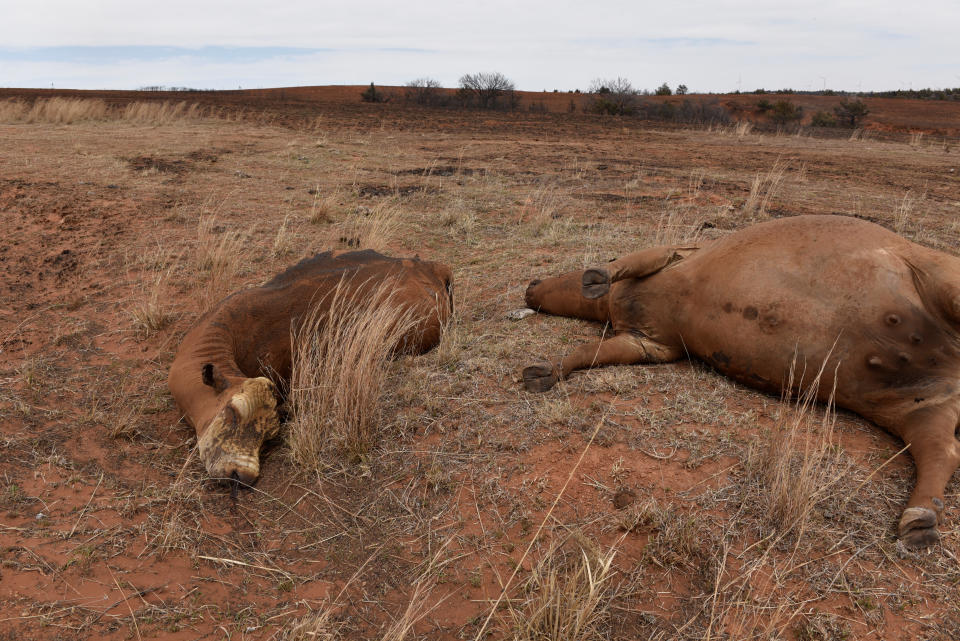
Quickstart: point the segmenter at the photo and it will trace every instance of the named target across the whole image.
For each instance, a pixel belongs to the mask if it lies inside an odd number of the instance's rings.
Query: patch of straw
[[[335,450],[355,461],[361,459],[374,444],[383,409],[383,388],[388,372],[388,359],[417,324],[417,318],[390,294],[396,285],[390,279],[374,285],[343,281],[323,300],[317,301],[313,311],[291,332],[292,370],[289,395],[291,414],[287,438],[294,458],[300,464],[315,470],[322,469],[325,454]]]
[[[340,244],[352,248],[381,250],[385,249],[397,236],[401,225],[400,208],[395,204],[383,202],[372,208],[358,207],[338,223],[335,230]]]
[[[557,546],[552,546],[534,568],[523,588],[524,599],[518,604],[507,601],[514,641],[584,641],[607,638],[603,623],[607,620],[612,599],[610,580],[614,573],[613,562],[616,552],[615,547],[600,553],[592,546],[581,546],[571,559],[564,555]]]
[[[759,172],[755,176],[750,193],[742,208],[745,214],[761,217],[766,215],[768,207],[778,191],[789,164],[778,159],[766,174]]]
[[[825,408],[818,412],[817,399],[826,361],[804,390],[802,378],[797,387],[802,389],[796,402],[782,409],[772,430],[766,433],[748,450],[746,467],[757,479],[764,490],[761,499],[767,520],[781,533],[794,532],[799,538],[807,529],[810,516],[818,505],[832,497],[838,490],[839,483],[849,471],[849,465],[834,438],[836,419],[833,389],[829,393]],[[795,363],[791,367],[785,389],[794,389]]]
[[[205,286],[201,294],[200,309],[201,313],[211,307],[225,296],[232,288],[234,278],[237,274],[244,255],[243,251],[244,243],[241,234],[237,231],[225,229],[217,224],[215,218],[201,216],[198,222],[196,255],[196,267],[205,277]]]

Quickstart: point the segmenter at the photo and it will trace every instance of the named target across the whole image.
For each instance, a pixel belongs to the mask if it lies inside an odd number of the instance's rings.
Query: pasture
[[[607,261],[646,245],[716,237],[758,221],[801,214],[843,214],[878,222],[916,242],[955,254],[960,240],[960,163],[956,139],[942,135],[960,120],[960,105],[938,127],[868,127],[854,135],[784,134],[738,125],[669,126],[623,118],[561,113],[454,111],[359,103],[358,93],[331,92],[326,100],[291,94],[242,111],[238,97],[205,109],[115,108],[74,119],[22,121],[0,108],[0,356],[0,639],[803,639],[954,639],[960,637],[960,516],[957,478],[948,486],[941,545],[918,554],[897,543],[895,525],[913,482],[913,465],[901,442],[854,415],[779,399],[734,384],[697,361],[581,371],[543,395],[524,392],[519,375],[523,366],[603,334],[601,325],[542,315],[510,320],[530,280]],[[167,372],[181,338],[201,314],[230,291],[257,284],[315,252],[358,247],[444,262],[454,270],[455,314],[438,349],[388,363],[373,448],[359,456],[327,451],[309,468],[296,462],[283,434],[265,449],[258,484],[237,494],[206,479],[193,430],[183,423],[166,387]]]

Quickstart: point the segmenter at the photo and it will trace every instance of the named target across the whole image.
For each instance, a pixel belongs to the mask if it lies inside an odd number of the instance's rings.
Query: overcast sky
[[[626,78],[638,89],[685,83],[691,91],[721,92],[765,88],[869,90],[960,86],[960,0],[800,0],[787,7],[775,0],[640,0],[624,1],[552,0],[548,2],[485,0],[460,1],[374,0],[166,0],[158,3],[129,0],[2,0],[0,12],[0,87],[133,89],[153,85],[224,89],[341,84],[400,85],[419,77],[431,77],[452,88],[463,73],[499,70],[523,90],[586,89],[594,78]]]

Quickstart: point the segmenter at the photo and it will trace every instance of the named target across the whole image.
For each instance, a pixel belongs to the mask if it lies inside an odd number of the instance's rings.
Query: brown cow
[[[259,476],[259,453],[263,442],[278,433],[277,391],[271,379],[289,381],[291,370],[291,332],[312,309],[321,313],[329,307],[333,291],[342,283],[356,296],[368,295],[389,280],[391,301],[412,312],[419,321],[402,341],[405,351],[418,354],[429,350],[439,342],[443,327],[452,311],[451,272],[446,265],[413,259],[391,258],[370,250],[322,253],[296,264],[261,286],[242,290],[228,297],[201,318],[184,339],[173,362],[168,379],[170,390],[187,421],[196,429],[200,456],[212,478],[233,479],[250,485]]]
[[[877,225],[859,219],[835,216],[801,216],[762,223],[699,246],[649,248],[597,268],[532,282],[526,291],[527,306],[550,313],[612,323],[613,337],[582,346],[550,363],[529,366],[522,373],[529,391],[545,391],[573,370],[597,365],[667,362],[691,353],[719,371],[751,387],[780,392],[792,361],[811,372],[826,364],[820,394],[823,401],[835,384],[836,405],[852,410],[904,439],[916,463],[917,483],[899,522],[899,535],[909,545],[926,546],[938,541],[936,526],[943,508],[943,489],[960,462],[960,445],[955,436],[960,415],[960,258],[916,245]]]

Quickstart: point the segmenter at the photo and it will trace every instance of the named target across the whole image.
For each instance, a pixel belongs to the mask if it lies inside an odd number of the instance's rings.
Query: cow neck
[[[238,379],[247,378],[238,365],[236,355],[237,346],[234,333],[216,316],[209,319],[202,327],[198,327],[199,333],[193,344],[189,355],[191,360],[204,364],[211,363],[218,369],[221,374],[233,383]]]

